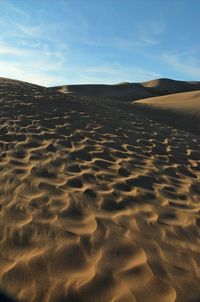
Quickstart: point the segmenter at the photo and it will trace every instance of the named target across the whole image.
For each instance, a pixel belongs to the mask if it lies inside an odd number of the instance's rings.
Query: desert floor
[[[200,300],[200,137],[166,124],[157,122],[127,105],[118,106],[112,102],[65,95],[32,85],[2,81],[0,87],[0,284],[1,290],[19,301],[36,302],[195,302]]]

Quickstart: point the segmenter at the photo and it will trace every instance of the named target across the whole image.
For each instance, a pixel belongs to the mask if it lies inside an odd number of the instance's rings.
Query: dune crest
[[[169,79],[157,79],[151,81],[140,83],[133,83],[123,82],[115,85],[95,84],[69,85],[65,85],[54,87],[48,88],[52,91],[58,91],[63,93],[76,95],[80,97],[106,98],[113,100],[130,101],[158,96],[169,94],[185,92],[189,91],[200,90],[200,82],[193,82],[181,81]]]

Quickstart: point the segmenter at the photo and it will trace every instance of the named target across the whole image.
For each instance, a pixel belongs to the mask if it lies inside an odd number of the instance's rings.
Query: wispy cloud
[[[41,28],[38,26],[31,26],[26,24],[25,26],[25,24],[15,23],[15,25],[21,33],[22,34],[23,34],[27,37],[35,38],[36,37],[41,37]]]
[[[118,83],[123,81],[132,82],[140,82],[148,80],[153,78],[157,78],[162,76],[161,74],[147,69],[137,68],[132,67],[122,66],[119,64],[108,64],[100,66],[95,65],[91,67],[87,66],[73,66],[73,70],[75,70],[75,74],[76,73],[80,75],[78,77],[69,79],[69,83],[102,83],[113,84]]]
[[[0,68],[3,72],[3,76],[6,77],[15,79],[20,80],[22,80],[41,85],[46,86],[51,86],[60,84],[65,82],[65,78],[60,75],[52,75],[47,72],[43,70],[39,70],[38,68],[33,69],[33,65],[24,66],[18,62],[6,62],[2,60],[0,60]],[[30,71],[30,67],[31,69],[32,67],[31,72]]]
[[[163,25],[150,21],[145,24],[139,26],[125,36],[117,32],[113,34],[105,36],[91,34],[91,25],[86,18],[76,11],[69,12],[70,10],[64,1],[66,11],[69,15],[65,23],[64,19],[55,22],[48,18],[40,18],[36,23],[30,14],[26,11],[20,9],[8,0],[6,0],[7,12],[0,19],[0,25],[2,29],[2,34],[0,38],[0,71],[2,76],[28,81],[47,86],[70,83],[115,83],[125,81],[143,81],[162,76],[158,72],[143,68],[131,67],[124,63],[120,64],[117,57],[115,58],[112,50],[115,49],[126,52],[134,50],[141,51],[147,47],[155,45],[159,43],[159,37],[165,29]],[[97,47],[100,56],[93,56],[91,51],[91,57],[85,56],[84,49],[86,46]],[[105,56],[102,60],[101,48],[105,49]],[[11,17],[13,12],[14,18]]]
[[[189,52],[182,52],[184,53],[178,52],[166,52],[161,55],[161,60],[168,64],[171,68],[182,76],[184,75],[193,77],[194,78],[200,78],[200,61],[196,55],[191,51],[187,51]]]
[[[0,38],[0,71],[2,76],[21,79],[24,80],[39,84],[48,85],[52,85],[59,80],[65,80],[58,73],[62,71],[64,65],[69,51],[69,47],[67,43],[57,41],[56,46],[55,45],[55,38],[45,33],[46,28],[49,29],[47,24],[44,26],[30,24],[31,19],[28,13],[18,8],[8,1],[6,1],[7,9],[9,11],[14,11],[16,18],[11,19],[9,14],[5,15],[0,19],[0,23],[2,27],[2,34]]]
[[[29,14],[28,14],[24,11],[20,9],[9,1],[6,1],[6,5],[10,10],[27,19],[29,19]]]
[[[158,20],[153,20],[155,21],[149,20],[151,21],[146,21],[145,23],[137,25],[137,26],[134,33],[126,39],[122,37],[117,37],[116,40],[116,44],[118,47],[130,49],[134,49],[136,48],[141,49],[141,48],[145,49],[145,47],[157,45],[161,43],[161,37],[164,32],[166,28],[166,26],[162,21]]]
[[[154,20],[154,21],[147,22],[144,24],[140,24],[138,27],[139,43],[142,45],[153,45],[158,44],[160,43],[160,39],[162,35],[165,31],[166,30],[166,26],[163,21],[158,20]]]
[[[81,43],[85,44],[98,47],[99,46],[110,47],[119,49],[130,50],[136,50],[145,49],[146,47],[160,44],[161,40],[161,37],[164,32],[166,28],[166,26],[163,22],[159,21],[149,21],[144,24],[140,24],[136,26],[135,30],[125,35],[116,34],[108,38],[104,37],[93,37],[87,36]]]

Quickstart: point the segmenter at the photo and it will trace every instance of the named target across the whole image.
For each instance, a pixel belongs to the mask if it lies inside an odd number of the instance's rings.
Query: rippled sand
[[[0,289],[20,301],[43,302],[155,302],[196,302],[200,300],[200,143],[200,138],[189,133],[153,121],[126,105],[122,108],[105,101],[99,102],[94,99],[78,98],[58,93],[50,93],[47,89],[18,82],[1,81],[0,86],[0,250]]]

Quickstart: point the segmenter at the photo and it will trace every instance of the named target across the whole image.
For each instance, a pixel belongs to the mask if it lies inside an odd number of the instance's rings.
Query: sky
[[[0,76],[26,81],[46,86],[52,86],[64,84],[104,83],[109,84],[124,82],[142,82],[157,78],[170,78],[182,80],[200,80],[200,37],[199,33],[200,23],[200,0],[194,0],[65,0],[0,0]]]

